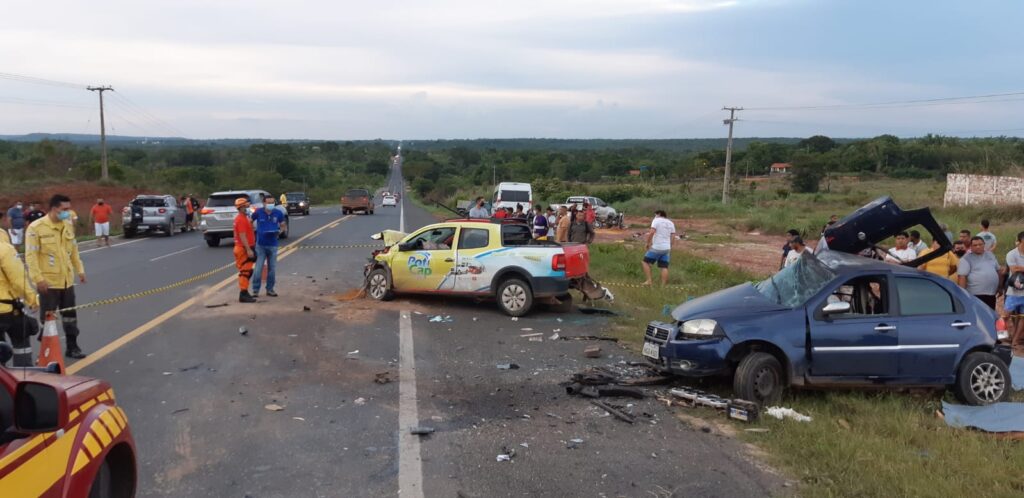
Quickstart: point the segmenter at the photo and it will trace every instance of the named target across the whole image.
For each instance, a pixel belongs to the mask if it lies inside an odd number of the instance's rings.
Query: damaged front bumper
[[[643,357],[661,372],[680,376],[693,377],[704,377],[728,374],[730,369],[726,358],[733,345],[727,337],[713,337],[706,339],[677,339],[679,329],[674,323],[652,322],[648,326],[644,336]]]

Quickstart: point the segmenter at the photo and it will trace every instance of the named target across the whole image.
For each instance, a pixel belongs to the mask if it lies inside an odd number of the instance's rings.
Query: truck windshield
[[[353,189],[346,192],[345,197],[369,197],[369,192],[364,189]]]
[[[802,305],[835,278],[835,272],[829,268],[807,250],[797,262],[756,285],[756,289],[768,299],[783,306],[794,307]]]

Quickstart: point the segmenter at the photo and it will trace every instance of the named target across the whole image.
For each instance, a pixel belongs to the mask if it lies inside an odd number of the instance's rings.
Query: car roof
[[[142,195],[138,195],[134,198],[139,199],[143,199],[150,198],[154,199],[159,198],[174,197],[168,194],[140,194]]]
[[[267,192],[260,189],[253,189],[251,190],[236,190],[215,192],[210,194],[211,197],[214,196],[240,195],[248,195],[252,193],[259,192]]]
[[[880,271],[905,274],[920,274],[922,272],[916,268],[889,263],[861,256],[846,253],[838,251],[831,251],[827,250],[815,255],[817,259],[838,274],[844,274],[865,271]]]

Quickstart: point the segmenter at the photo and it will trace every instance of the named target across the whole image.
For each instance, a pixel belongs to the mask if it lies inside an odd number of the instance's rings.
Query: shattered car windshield
[[[768,299],[783,306],[792,307],[800,306],[817,293],[835,278],[836,274],[824,264],[812,255],[808,251],[795,263],[756,285],[756,289]]]

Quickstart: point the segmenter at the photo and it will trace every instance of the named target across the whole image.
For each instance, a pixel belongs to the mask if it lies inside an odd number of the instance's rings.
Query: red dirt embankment
[[[87,182],[70,183],[50,185],[20,192],[7,192],[0,194],[0,206],[5,210],[18,201],[22,201],[26,208],[33,202],[39,204],[41,209],[45,211],[50,198],[56,194],[64,194],[72,199],[72,208],[80,215],[76,234],[92,234],[92,228],[87,226],[89,222],[89,211],[98,198],[102,198],[114,208],[115,215],[111,220],[113,225],[120,226],[120,210],[132,199],[137,195],[145,193],[154,193],[138,189],[120,186],[101,185]]]

